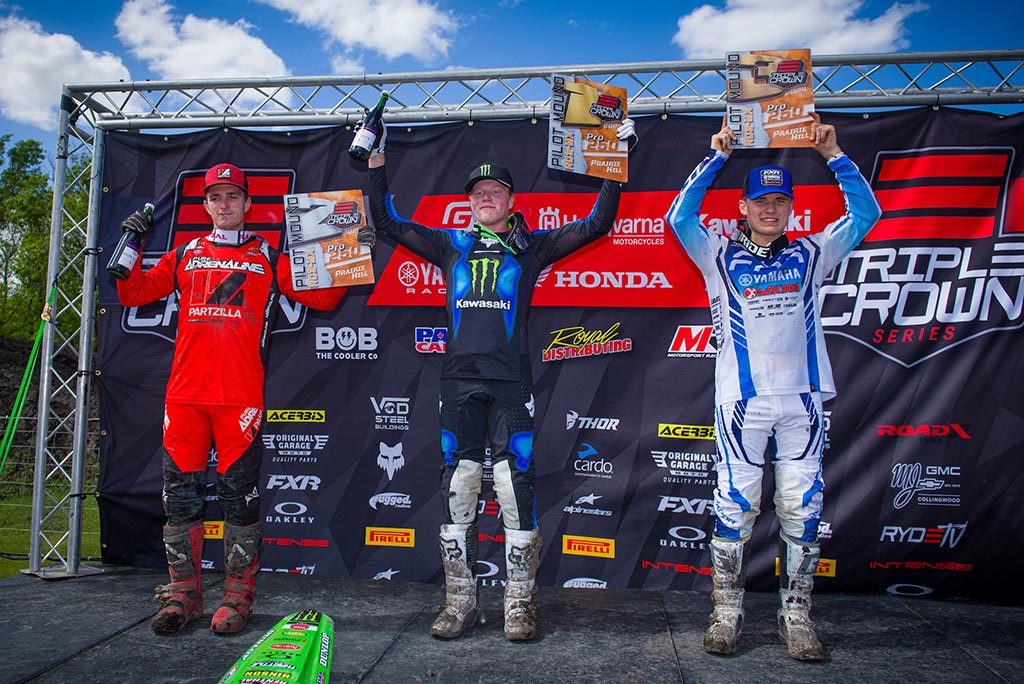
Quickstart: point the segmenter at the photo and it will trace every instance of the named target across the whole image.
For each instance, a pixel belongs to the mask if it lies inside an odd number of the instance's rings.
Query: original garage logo
[[[908,368],[962,343],[994,331],[1024,327],[1024,228],[1005,224],[1014,149],[1000,147],[932,148],[878,154],[871,181],[884,213],[862,245],[837,267],[822,289],[823,321],[827,333],[847,337]]]

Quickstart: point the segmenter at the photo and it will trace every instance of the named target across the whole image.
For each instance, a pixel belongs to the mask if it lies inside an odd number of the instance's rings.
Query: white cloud
[[[116,19],[117,36],[136,57],[145,62],[151,71],[166,80],[225,78],[234,77],[278,77],[291,75],[284,63],[262,40],[253,35],[254,27],[243,20],[231,23],[218,19],[204,19],[188,13],[183,19],[172,15],[173,6],[163,0],[127,0]]]
[[[346,52],[368,50],[378,53],[390,61],[408,55],[427,62],[446,56],[451,45],[451,38],[458,26],[454,16],[426,0],[255,0],[291,15],[295,23],[325,33],[328,44],[337,44]]]
[[[767,3],[762,0],[726,0],[724,10],[712,5],[703,5],[678,20],[679,29],[672,41],[681,48],[686,58],[695,59],[723,58],[726,50],[810,48],[813,54],[843,54],[896,51],[907,46],[903,23],[911,14],[928,9],[926,5],[920,2],[894,4],[878,18],[860,18],[856,16],[863,7],[863,0],[790,0],[785,3]]]
[[[109,53],[98,53],[85,49],[73,38],[65,34],[47,34],[37,22],[11,17],[0,18],[0,85],[0,114],[17,122],[52,131],[56,129],[58,108],[63,84],[70,83],[128,80],[131,75],[119,58]]]

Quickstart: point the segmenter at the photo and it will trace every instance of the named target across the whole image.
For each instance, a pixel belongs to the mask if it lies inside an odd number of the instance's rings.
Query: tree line
[[[0,136],[0,337],[30,339],[35,336],[43,309],[53,284],[47,282],[53,196],[52,178],[44,168],[48,161],[40,141],[29,139],[12,142],[10,133]],[[65,223],[63,227],[62,260],[76,259],[84,246],[84,225],[88,204],[88,188],[84,183],[69,183],[65,195],[62,218]],[[63,276],[59,286],[68,298],[75,299],[82,286],[81,268],[72,268]],[[90,160],[81,156],[69,160],[68,179],[82,178]],[[82,225],[82,231],[66,230],[72,224]],[[78,315],[69,309],[61,317]],[[77,328],[76,321],[70,328]]]

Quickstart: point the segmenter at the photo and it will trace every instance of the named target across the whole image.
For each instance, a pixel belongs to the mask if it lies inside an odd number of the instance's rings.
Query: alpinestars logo
[[[1021,294],[1024,290],[1024,247],[1018,226],[1005,226],[1013,148],[976,147],[972,148],[934,148],[878,154],[871,182],[884,212],[862,245],[837,267],[821,289],[825,333],[845,336],[908,368],[960,344],[995,331],[1021,328],[1024,324]]]

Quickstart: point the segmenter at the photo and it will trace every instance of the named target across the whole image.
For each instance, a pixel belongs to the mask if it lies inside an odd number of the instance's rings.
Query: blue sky
[[[80,2],[23,0],[23,4],[0,0],[0,133],[11,133],[14,139],[35,138],[51,149],[56,139],[56,114],[61,84],[118,80],[212,78],[239,76],[313,75],[411,72],[466,68],[490,68],[722,58],[726,49],[811,48],[813,54],[939,51],[1017,48],[1023,45],[1024,2],[973,3],[962,0],[788,0],[711,0],[707,2],[628,2],[561,0],[210,0],[137,0]]]

